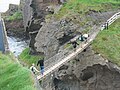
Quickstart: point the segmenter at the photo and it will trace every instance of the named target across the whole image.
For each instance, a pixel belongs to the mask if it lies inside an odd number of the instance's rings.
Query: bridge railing
[[[7,34],[5,24],[3,18],[1,18],[1,20],[3,28],[3,34],[4,38],[3,36],[4,42],[5,52],[8,51],[9,51],[8,41],[7,38]]]
[[[65,59],[63,58],[68,58],[66,57],[74,52],[75,54],[79,54],[80,52],[80,50],[79,51],[78,53],[76,50],[76,52],[72,50],[71,51],[67,49],[66,49],[64,50],[50,58],[45,62],[45,71],[49,70],[50,68],[51,70],[51,72],[49,71],[50,72],[46,73],[47,74],[43,76],[45,76],[50,73],[52,72],[53,72],[53,66],[54,68],[56,64],[61,63],[59,66],[58,68],[58,65],[55,69],[59,68],[59,67],[63,65],[63,64],[69,61],[69,59],[65,61],[64,62],[64,63],[60,62]],[[94,29],[89,32],[90,36],[88,39],[87,44],[82,44],[85,45],[82,49],[81,47],[81,52],[90,45],[90,44],[95,38],[100,31],[102,27],[100,26],[99,28],[95,27]],[[109,19],[108,19],[106,23],[108,23],[108,25],[112,24],[116,19],[120,18],[120,12],[115,14]],[[79,47],[76,49],[80,49],[80,48],[80,45]]]
[[[114,21],[120,17],[120,12],[119,12],[115,14],[111,17],[111,18],[107,20],[108,25],[112,24]]]

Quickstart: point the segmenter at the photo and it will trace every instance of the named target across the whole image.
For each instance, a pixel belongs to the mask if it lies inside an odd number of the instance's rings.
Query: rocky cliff
[[[117,65],[113,64],[107,60],[105,59],[99,54],[93,51],[91,46],[90,46],[80,54],[73,60],[59,68],[58,71],[55,72],[49,76],[44,80],[43,81],[43,89],[46,90],[119,90],[120,88],[119,80],[120,78],[120,69]]]
[[[112,16],[115,12],[111,11],[105,12],[90,10],[83,16],[81,16],[77,14],[70,15],[70,17],[63,17],[58,20],[58,19],[54,18],[54,15],[50,15],[55,13],[54,9],[49,11],[48,7],[52,1],[46,0],[26,0],[24,6],[23,13],[24,11],[24,25],[26,32],[30,35],[31,41],[30,43],[31,53],[34,53],[39,52],[44,54],[45,56],[45,60],[46,60],[51,57],[57,53],[62,51],[64,48],[65,43],[67,42],[81,32],[85,32],[94,29],[91,27],[95,26],[99,26]],[[101,55],[93,51],[91,46],[90,46],[80,54],[73,60],[59,68],[55,73],[50,76],[49,76],[44,80],[43,81],[42,85],[44,90],[98,90],[118,90],[120,89],[119,80],[119,70],[114,68],[114,65],[113,65],[108,61],[104,59]],[[59,4],[59,1],[55,2],[55,3]],[[48,15],[49,18],[46,18],[46,15]],[[53,61],[48,61],[51,62]],[[47,63],[50,64],[52,63]]]
[[[92,50],[92,48],[91,46],[85,50],[80,54],[73,60],[59,68],[54,74],[49,76],[44,80],[43,81],[43,88],[46,90],[90,90],[118,90],[120,89],[119,85],[118,80],[120,73],[119,74],[119,69],[115,69],[115,65],[114,65],[107,60],[103,58],[100,54],[98,54]],[[83,26],[85,27],[75,24],[74,19],[70,20],[67,18],[66,20],[65,18],[59,21],[44,23],[42,27],[39,31],[36,38],[36,42],[35,46],[36,46],[38,51],[43,52],[46,56],[48,58],[52,56],[58,52],[62,49],[64,49],[60,47],[63,45],[73,37],[86,29],[86,27],[94,25],[98,26],[102,24],[116,12],[112,12],[96,13],[92,11],[92,13],[90,10],[90,14],[87,15],[86,18],[91,18],[92,22],[88,20],[88,23]],[[53,61],[48,61],[49,64],[46,65],[52,64],[50,63]],[[87,19],[81,18],[83,19],[83,21]],[[78,21],[78,17],[76,17],[77,19]],[[52,79],[51,77],[52,75]]]
[[[39,31],[36,37],[36,41],[35,45],[37,49],[38,52],[43,52],[46,56],[46,58],[48,58],[54,55],[61,50],[61,46],[62,46],[72,38],[80,34],[78,33],[88,31],[94,28],[93,27],[94,25],[98,26],[104,23],[109,17],[113,15],[114,12],[97,13],[92,11],[89,11],[89,14],[85,15],[87,16],[81,17],[79,15],[71,16],[69,19],[68,17],[64,18],[60,19],[62,20],[56,21],[53,19],[51,21],[44,23],[40,30]]]
[[[24,25],[26,33],[30,35],[30,37],[32,40],[31,39],[30,44],[31,52],[33,53],[37,52],[36,51],[34,44],[35,44],[34,41],[35,43],[35,38],[39,30],[42,26],[45,21],[45,16],[48,14],[53,14],[54,12],[52,8],[48,6],[50,6],[50,4],[55,4],[55,5],[59,4],[60,1],[58,0],[26,0],[23,8],[23,11],[24,15],[23,13]]]
[[[22,15],[21,11],[22,13],[22,9],[21,5],[23,4],[17,5],[11,4],[10,3],[9,8],[6,12],[2,14],[3,17],[5,22],[6,28],[8,35],[8,36],[12,36],[22,38],[20,37],[25,37],[24,34],[24,27],[23,22]],[[21,0],[22,2],[24,1],[22,0]]]

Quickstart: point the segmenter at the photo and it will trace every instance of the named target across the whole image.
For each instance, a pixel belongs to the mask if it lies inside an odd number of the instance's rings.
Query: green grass
[[[103,11],[112,10],[120,7],[120,1],[118,0],[68,0],[68,2],[64,4],[60,11],[58,12],[59,13],[54,16],[57,18],[59,18],[73,15],[74,14],[84,15],[84,14],[88,13],[89,10],[99,11]]]
[[[42,59],[43,57],[44,56],[36,55],[30,55],[29,52],[29,48],[26,48],[20,55],[19,57],[20,61],[25,63],[26,64],[28,65],[26,66],[31,66],[33,62],[34,63],[36,64],[38,60]]]
[[[19,12],[15,12],[12,16],[7,16],[6,19],[7,20],[9,21],[20,20],[23,18],[22,13],[18,11]]]
[[[94,41],[92,45],[94,50],[98,53],[99,53],[104,57],[114,63],[120,66],[120,19],[118,19],[118,20],[111,25],[110,25],[108,30],[104,30],[100,32],[100,33]]]
[[[12,61],[10,55],[4,55],[0,53],[0,90],[36,90],[34,87],[34,79],[33,79],[30,71],[26,68],[24,68],[20,65]]]

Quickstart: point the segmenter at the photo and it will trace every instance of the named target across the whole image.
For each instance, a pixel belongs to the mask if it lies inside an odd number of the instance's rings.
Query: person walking
[[[35,72],[39,72],[36,68],[34,62],[30,68],[31,71],[35,74],[37,73]]]
[[[83,37],[85,41],[85,43],[86,43],[89,36],[88,34],[84,34]]]
[[[74,49],[75,52],[76,50],[77,45],[79,45],[76,41],[72,41],[69,43],[71,43]]]
[[[81,48],[84,41],[84,38],[82,33],[81,33],[78,39],[81,41]]]
[[[109,25],[107,21],[105,24],[105,29],[109,29],[108,28]]]
[[[82,42],[84,41],[84,38],[82,34],[81,33],[78,39]]]
[[[43,76],[44,71],[44,58],[42,59],[37,62],[37,67],[39,64],[41,73]]]

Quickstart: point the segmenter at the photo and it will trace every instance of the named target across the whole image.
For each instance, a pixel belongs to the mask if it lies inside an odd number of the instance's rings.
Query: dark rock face
[[[50,13],[52,14],[55,12],[53,11],[49,11],[49,10],[47,11],[49,4],[49,3],[58,4],[65,2],[66,1],[54,0],[24,0],[26,1],[22,0],[24,1],[23,5],[24,3],[23,8],[23,17],[25,30],[27,35],[29,36],[29,32],[34,32],[39,31],[42,26],[41,22],[42,23],[45,22],[45,16]],[[30,37],[33,38],[36,36],[30,34]],[[31,48],[35,48],[34,45],[34,43],[31,44],[33,44]],[[35,42],[34,40],[33,42]],[[34,53],[34,50],[33,51]]]
[[[44,90],[78,90],[119,90],[120,88],[119,80],[120,78],[120,69],[115,68],[116,66],[111,64],[110,62],[105,59],[99,54],[97,54],[93,51],[91,46],[87,48],[85,52],[80,53],[74,60],[72,60],[64,65],[57,70],[59,71],[54,72],[53,75],[46,77],[46,80],[44,81],[43,80],[43,85]],[[48,82],[46,83],[44,83],[44,82]],[[48,84],[49,83],[51,84]]]
[[[79,78],[79,79],[76,78],[76,79],[75,78],[73,79],[73,77],[75,77],[75,76],[71,76],[72,79],[68,78],[67,77],[71,77],[68,75],[64,77],[65,78],[66,77],[66,79],[62,80],[57,79],[57,83],[55,83],[56,87],[55,87],[56,89],[55,90],[120,90],[120,73],[115,70],[110,70],[107,66],[98,65],[97,63],[96,65],[90,67],[88,67],[82,71],[82,72],[84,75],[82,76],[82,78]]]
[[[85,81],[93,77],[94,73],[90,71],[85,72],[81,73],[80,78],[84,81]]]
[[[16,20],[14,21],[5,21],[5,22],[7,33],[8,36],[12,36],[20,38],[25,38],[24,26],[23,25],[23,20],[18,20],[20,21]]]
[[[8,18],[18,12],[20,13],[21,11],[21,7],[17,5],[11,4],[9,5],[9,9],[4,13],[2,15],[4,19],[5,24],[8,35],[8,36],[12,36],[20,38],[24,39],[22,38],[24,37],[25,39],[25,37],[24,34],[25,36],[24,31],[24,27],[22,18],[18,20],[19,19],[15,20],[9,20]],[[24,0],[20,0],[22,1]]]
[[[42,27],[41,23],[45,22],[45,17],[48,14],[48,11],[45,10],[47,9],[48,3],[53,3],[53,1],[49,1],[49,0],[27,0],[25,1],[24,8],[23,8],[23,13],[24,15],[23,15],[23,20],[24,20],[24,27],[25,27],[25,31],[26,31],[26,33],[28,36],[29,32],[36,32],[36,31],[39,31],[39,29]],[[31,41],[33,45],[30,45],[31,48],[36,48],[34,47],[34,43],[33,42],[36,42],[32,39]],[[30,36],[31,38],[35,38],[34,34],[32,35],[31,33]],[[34,49],[33,52],[34,52]],[[33,42],[32,41],[33,40]],[[54,0],[55,1],[55,0]],[[57,0],[56,1],[57,1]],[[32,47],[31,47],[32,46]]]
[[[11,4],[10,3],[9,8],[5,13],[6,16],[10,16],[14,14],[15,12],[19,10],[19,6],[17,5]]]
[[[55,21],[53,17],[49,22],[44,23],[42,27],[39,31],[37,35],[35,40],[36,40],[35,46],[38,52],[43,52],[46,56],[47,58],[51,57],[56,54],[56,53],[60,51],[60,46],[64,45],[65,43],[75,36],[80,32],[85,30],[89,27],[90,30],[93,26],[94,25],[99,25],[104,22],[112,15],[113,15],[113,12],[105,13],[95,13],[90,11],[90,14],[89,14],[84,17],[77,16],[79,15],[64,18],[58,21]],[[88,18],[89,20],[91,17],[91,21],[85,20]],[[84,22],[85,24],[83,26],[83,24]],[[78,24],[81,23],[82,23],[82,24]],[[87,22],[85,23],[85,22],[85,21]],[[94,23],[95,22],[97,23]]]
[[[44,52],[44,53],[46,56],[48,58],[56,54],[59,50],[60,46],[64,44],[64,43],[68,41],[76,35],[72,32],[76,32],[75,28],[79,26],[78,25],[74,25],[70,26],[70,22],[68,23],[64,23],[64,27],[62,23],[58,21],[59,22],[52,22],[44,24],[40,30],[39,31],[36,37],[36,41],[35,45],[37,49],[38,52]]]
[[[44,5],[42,0],[26,0],[23,8],[23,15],[24,25],[27,37],[28,35],[29,37],[29,32],[33,32],[39,31],[39,30],[41,27],[42,26],[41,23],[42,22],[44,21],[44,18],[46,14],[45,9],[45,3]],[[37,33],[32,35],[32,33],[30,35],[31,40],[30,41],[31,52],[35,53],[36,52],[35,49],[34,45],[35,41],[35,39],[34,41],[36,34],[37,36]]]

